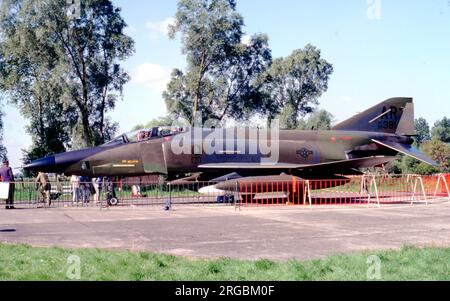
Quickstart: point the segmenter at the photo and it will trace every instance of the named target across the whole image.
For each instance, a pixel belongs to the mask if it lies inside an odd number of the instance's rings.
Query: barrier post
[[[240,207],[241,201],[240,197],[240,192],[238,186],[239,184],[236,180],[235,191],[234,202],[235,207],[235,211],[241,211],[241,205]],[[239,197],[239,201],[238,202],[236,201]]]
[[[303,202],[306,206],[306,199],[308,198],[309,203],[309,207],[312,208],[312,199],[310,185],[310,181],[308,180],[305,181],[305,185],[304,198]]]
[[[381,206],[379,197],[378,186],[377,188],[376,178],[374,175],[368,176],[364,175],[362,178],[362,182],[361,187],[362,187],[360,195],[364,195],[367,191],[368,198],[367,203],[368,201],[368,207],[371,203],[372,191],[374,188],[378,207],[379,209]],[[370,177],[371,178],[369,183],[369,187],[367,187],[367,184],[366,179]]]
[[[415,203],[426,203],[427,207],[428,205],[428,201],[425,190],[422,178],[421,176],[415,176],[415,179],[413,189],[413,194],[411,204],[412,207],[414,204]],[[424,199],[424,201],[415,201],[416,191],[417,193],[417,187],[420,182]]]
[[[366,176],[362,175],[364,176],[361,177],[360,190],[359,196],[362,203],[362,200],[361,200],[366,193],[367,189]]]
[[[434,199],[436,199],[438,190],[439,188],[440,181],[442,180],[443,184],[446,189],[447,195],[450,200],[450,192],[448,184],[444,175],[445,174],[439,174],[438,176],[438,180],[436,186],[434,194]]]

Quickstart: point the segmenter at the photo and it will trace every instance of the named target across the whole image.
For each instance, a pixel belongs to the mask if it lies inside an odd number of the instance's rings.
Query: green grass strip
[[[250,281],[346,280],[374,280],[368,278],[368,271],[371,276],[378,269],[368,257],[374,255],[380,259],[379,280],[450,280],[450,248],[419,248],[407,246],[400,250],[378,251],[333,256],[320,260],[303,261],[293,260],[279,262],[267,260],[245,261],[224,258],[215,260],[193,260],[171,255],[90,249],[36,248],[24,245],[10,245],[0,244],[0,280],[74,280],[79,270],[79,280],[122,280],[141,281],[145,280],[210,281]],[[80,266],[76,264],[79,257]]]

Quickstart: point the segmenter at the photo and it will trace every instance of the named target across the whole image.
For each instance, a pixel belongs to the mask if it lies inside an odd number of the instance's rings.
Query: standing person
[[[48,175],[40,171],[35,181],[38,186],[38,189],[42,196],[46,205],[49,206],[51,205],[51,195],[50,197],[51,185],[48,176]]]
[[[91,198],[92,179],[91,179],[88,177],[82,177],[83,180],[81,180],[81,186],[83,189],[83,195],[82,193],[83,202],[84,204],[88,204]]]
[[[80,179],[78,176],[74,175],[73,175],[70,180],[73,196],[73,203],[78,203],[80,200]]]
[[[89,203],[90,195],[91,194],[90,191],[91,180],[87,177],[84,176],[80,178],[80,186],[81,196],[83,204],[85,204]]]
[[[93,200],[94,198],[94,203],[95,205],[98,201],[99,203],[100,198],[101,180],[101,178],[100,177],[96,177],[92,179],[92,184],[95,192],[94,195]]]
[[[0,173],[1,181],[9,183],[9,189],[8,198],[6,201],[6,209],[15,209],[14,205],[13,207],[14,201],[14,187],[15,189],[14,180],[14,176],[11,167],[9,167],[9,161],[5,159],[4,161],[3,159],[3,165],[0,169]]]
[[[100,202],[102,198],[102,194],[104,186],[103,181],[104,181],[103,177],[98,177],[98,182],[99,192],[97,197],[97,201]]]

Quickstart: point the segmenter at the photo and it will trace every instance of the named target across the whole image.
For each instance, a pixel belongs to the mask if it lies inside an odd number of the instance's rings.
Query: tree
[[[32,100],[27,104],[22,107],[22,114],[30,119],[30,123],[27,127],[27,132],[31,135],[32,141],[32,145],[30,149],[24,151],[23,162],[26,164],[32,161],[52,154],[65,152],[72,144],[72,138],[70,134],[70,127],[76,124],[77,120],[77,115],[74,107],[64,108],[63,104],[50,98],[40,103],[37,110],[33,110],[33,108],[30,104],[34,105],[36,101]]]
[[[267,69],[271,62],[271,52],[268,46],[268,38],[264,35],[254,35],[248,44],[242,43],[242,34],[243,18],[236,10],[236,0],[181,0],[178,5],[175,25],[170,26],[170,36],[173,38],[180,33],[183,46],[183,52],[187,57],[187,68],[186,72],[176,69],[172,72],[171,80],[163,94],[169,113],[177,117],[183,117],[193,124],[197,117],[201,117],[201,121],[214,120],[220,123],[229,117],[237,119],[241,119],[255,111],[262,98],[257,80],[258,76]]]
[[[441,141],[446,143],[450,143],[450,119],[446,117],[445,117],[441,120],[436,122],[432,131],[433,137]]]
[[[149,129],[160,126],[172,126],[173,124],[173,119],[169,116],[163,116],[165,117],[160,117],[153,119],[144,125],[139,125],[135,126],[132,130]]]
[[[404,174],[409,174],[426,175],[430,175],[435,173],[438,172],[438,169],[425,163],[408,156],[404,156],[402,160],[402,170]]]
[[[60,59],[56,52],[55,45],[45,38],[46,34],[41,25],[42,18],[34,13],[36,2],[6,1],[1,8],[0,21],[0,31],[1,35],[0,44],[0,67],[0,89],[11,103],[19,107],[23,116],[31,121],[26,129],[31,135],[33,144],[30,150],[25,152],[25,163],[43,156],[64,151],[70,142],[70,127],[74,125],[77,119],[76,108],[69,103],[60,101],[64,93],[64,88],[61,84],[61,79],[64,75],[63,69],[58,67]]]
[[[395,160],[389,163],[385,166],[385,168],[388,174],[402,174],[403,172],[404,164],[403,166],[404,155],[402,154],[398,154]]]
[[[441,171],[446,172],[450,172],[450,145],[447,144],[437,139],[433,139],[433,140],[427,142],[423,144],[422,148],[425,153],[427,154],[440,165]]]
[[[289,122],[292,128],[298,128],[299,117],[313,112],[319,98],[328,88],[328,82],[329,78],[333,72],[333,66],[321,57],[320,50],[309,44],[303,49],[295,50],[291,55],[286,58],[279,58],[274,60],[272,65],[260,79],[264,84],[264,89],[268,97],[269,101],[265,103],[265,108],[269,119],[283,112],[283,109],[288,111],[291,116],[288,116]]]
[[[424,175],[428,175],[440,172],[450,172],[450,146],[435,138],[430,141],[425,141],[421,146],[421,150],[427,155],[439,164],[439,167],[433,167],[425,163],[419,161],[410,157],[405,156],[402,161],[404,173],[410,173]]]
[[[36,79],[47,81],[51,83],[58,83],[62,90],[57,99],[51,92],[53,98],[64,104],[65,108],[73,106],[77,111],[77,118],[82,130],[82,139],[84,146],[98,145],[105,141],[108,124],[105,114],[113,108],[122,91],[123,86],[129,79],[129,75],[119,66],[119,61],[126,59],[133,53],[134,45],[132,39],[123,33],[126,24],[120,15],[120,9],[113,6],[110,0],[84,0],[74,15],[68,14],[67,0],[50,0],[42,1],[20,0],[9,0],[3,2],[1,20],[1,29],[2,43],[8,48],[19,47],[22,52],[33,49],[33,41],[38,41],[41,46],[35,53],[30,54],[35,70],[50,70],[52,74],[46,78],[42,73],[29,73],[30,65],[26,60],[22,60],[17,56],[8,55],[7,65],[14,66],[15,61],[21,61],[19,73],[19,78],[9,77],[10,81],[26,81],[34,87],[37,83]],[[52,58],[51,64],[46,60],[39,64],[39,57]],[[41,85],[42,93],[48,93],[46,86]],[[28,33],[18,35],[17,29],[22,29],[22,33]]]
[[[426,119],[422,118],[419,118],[415,120],[415,127],[417,135],[414,139],[417,145],[420,146],[423,142],[431,140],[430,128]]]
[[[67,15],[64,3],[68,1],[54,0],[50,2],[49,27],[57,41],[61,55],[66,58],[66,66],[70,76],[67,83],[71,88],[69,92],[79,111],[85,142],[88,145],[104,143],[106,139],[105,129],[107,124],[105,114],[108,110],[113,109],[119,96],[122,92],[123,86],[129,80],[129,76],[120,66],[118,62],[127,58],[134,52],[134,41],[123,32],[127,25],[120,15],[120,9],[113,6],[110,0],[85,0],[84,5],[80,10],[79,18],[74,19]]]
[[[334,116],[329,112],[325,110],[318,110],[313,113],[306,121],[301,120],[299,123],[298,129],[303,130],[330,130]]]
[[[295,112],[296,110],[292,104],[287,104],[283,109],[278,115],[277,117],[279,121],[280,128],[285,129],[296,129],[298,126],[299,121],[295,119],[297,118],[291,118],[296,114]],[[268,118],[269,120],[269,125],[273,118]]]

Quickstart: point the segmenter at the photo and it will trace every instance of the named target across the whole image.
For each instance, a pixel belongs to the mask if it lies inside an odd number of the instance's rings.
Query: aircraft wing
[[[389,156],[376,156],[372,157],[357,158],[346,160],[329,162],[316,164],[302,167],[301,169],[308,171],[317,173],[318,172],[326,174],[340,174],[344,175],[349,174],[358,174],[357,169],[362,168],[367,168],[379,166],[383,165],[395,160],[395,157]]]
[[[199,168],[204,169],[214,169],[237,170],[255,169],[262,170],[300,170],[305,169],[313,171],[318,170],[324,170],[328,172],[339,173],[345,170],[378,166],[389,162],[395,159],[395,157],[379,156],[377,157],[369,157],[337,161],[315,164],[310,164],[306,165],[285,163],[266,164],[260,163],[217,163],[200,165]]]
[[[199,169],[229,169],[233,170],[252,169],[257,169],[272,170],[270,169],[278,170],[295,169],[303,167],[303,165],[294,164],[286,163],[266,163],[268,164],[260,163],[213,163],[211,164],[207,164],[199,165]]]
[[[428,164],[434,166],[438,166],[438,164],[434,161],[427,157],[417,149],[411,146],[398,143],[395,142],[385,141],[382,142],[374,139],[372,139],[372,141],[378,144],[396,151],[411,157]]]

